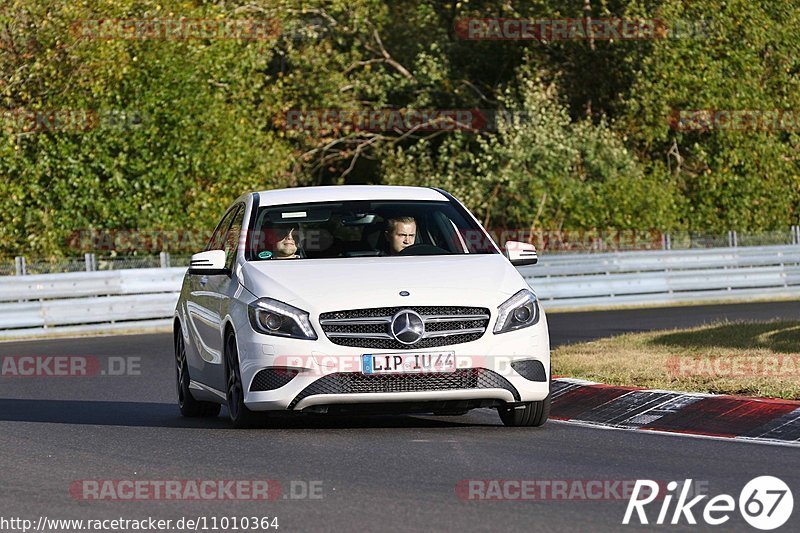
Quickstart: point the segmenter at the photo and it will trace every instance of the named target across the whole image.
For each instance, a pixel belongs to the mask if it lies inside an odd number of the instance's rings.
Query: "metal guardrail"
[[[35,336],[54,331],[79,333],[99,330],[168,326],[176,304],[185,268],[148,268],[123,270],[17,276],[0,278],[0,337]]]
[[[184,266],[188,266],[190,259],[190,255],[175,255],[162,251],[159,255],[129,256],[99,256],[93,253],[85,253],[83,258],[64,258],[50,261],[46,260],[30,260],[25,256],[16,256],[13,261],[0,259],[0,276],[16,275],[17,276],[115,270],[155,268],[164,268]]]
[[[543,256],[538,265],[519,268],[522,275],[535,290],[546,309],[583,308],[601,306],[664,304],[686,301],[701,301],[774,297],[800,297],[800,245],[760,247]],[[52,331],[67,332],[106,331],[168,326],[174,309],[185,268],[150,268],[124,270],[0,277],[0,338],[35,336]]]
[[[800,246],[779,246],[668,251],[634,252],[565,256],[543,256],[538,265],[519,268],[522,275],[535,290],[547,309],[582,308],[600,306],[661,304],[680,302],[800,296]]]

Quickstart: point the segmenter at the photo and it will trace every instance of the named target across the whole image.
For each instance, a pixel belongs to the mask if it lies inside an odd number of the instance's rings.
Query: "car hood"
[[[272,297],[314,313],[356,308],[434,305],[453,305],[495,307],[527,285],[521,276],[505,257],[499,254],[485,255],[465,255],[455,256],[379,257],[248,262],[243,265],[240,278],[244,287],[258,297]],[[400,296],[401,291],[409,292],[409,296]]]

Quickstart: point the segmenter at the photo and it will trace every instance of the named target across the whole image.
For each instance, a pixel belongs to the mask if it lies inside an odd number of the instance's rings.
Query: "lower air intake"
[[[547,382],[547,375],[543,364],[538,360],[523,360],[511,363],[512,368],[523,377],[530,381],[539,382]]]
[[[250,386],[250,392],[257,392],[275,390],[287,384],[297,375],[298,371],[293,369],[279,368],[268,368],[260,371],[256,374]]]
[[[312,395],[376,393],[416,392],[474,389],[504,389],[509,391],[518,402],[520,398],[517,389],[502,376],[490,370],[478,368],[476,369],[461,369],[454,372],[444,373],[404,374],[382,374],[336,373],[324,377],[314,382],[300,392],[289,405],[288,409],[292,409],[302,400]]]

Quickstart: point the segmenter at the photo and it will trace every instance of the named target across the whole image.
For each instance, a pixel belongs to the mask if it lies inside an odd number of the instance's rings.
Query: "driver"
[[[261,259],[294,259],[299,258],[298,251],[298,241],[299,227],[296,225],[273,227],[265,230],[265,240],[266,250],[259,253],[258,256]]]
[[[389,244],[389,251],[390,255],[396,255],[406,248],[414,244],[416,237],[416,222],[414,218],[409,216],[404,216],[387,219],[387,228],[385,231],[386,238]]]

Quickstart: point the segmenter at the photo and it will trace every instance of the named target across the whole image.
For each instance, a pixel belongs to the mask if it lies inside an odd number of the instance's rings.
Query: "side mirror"
[[[505,253],[510,262],[515,266],[532,265],[538,263],[538,257],[535,246],[531,244],[515,241],[507,241],[505,244]]]
[[[226,254],[224,250],[211,250],[191,255],[189,274],[208,275],[229,274],[229,270],[225,268]]]

